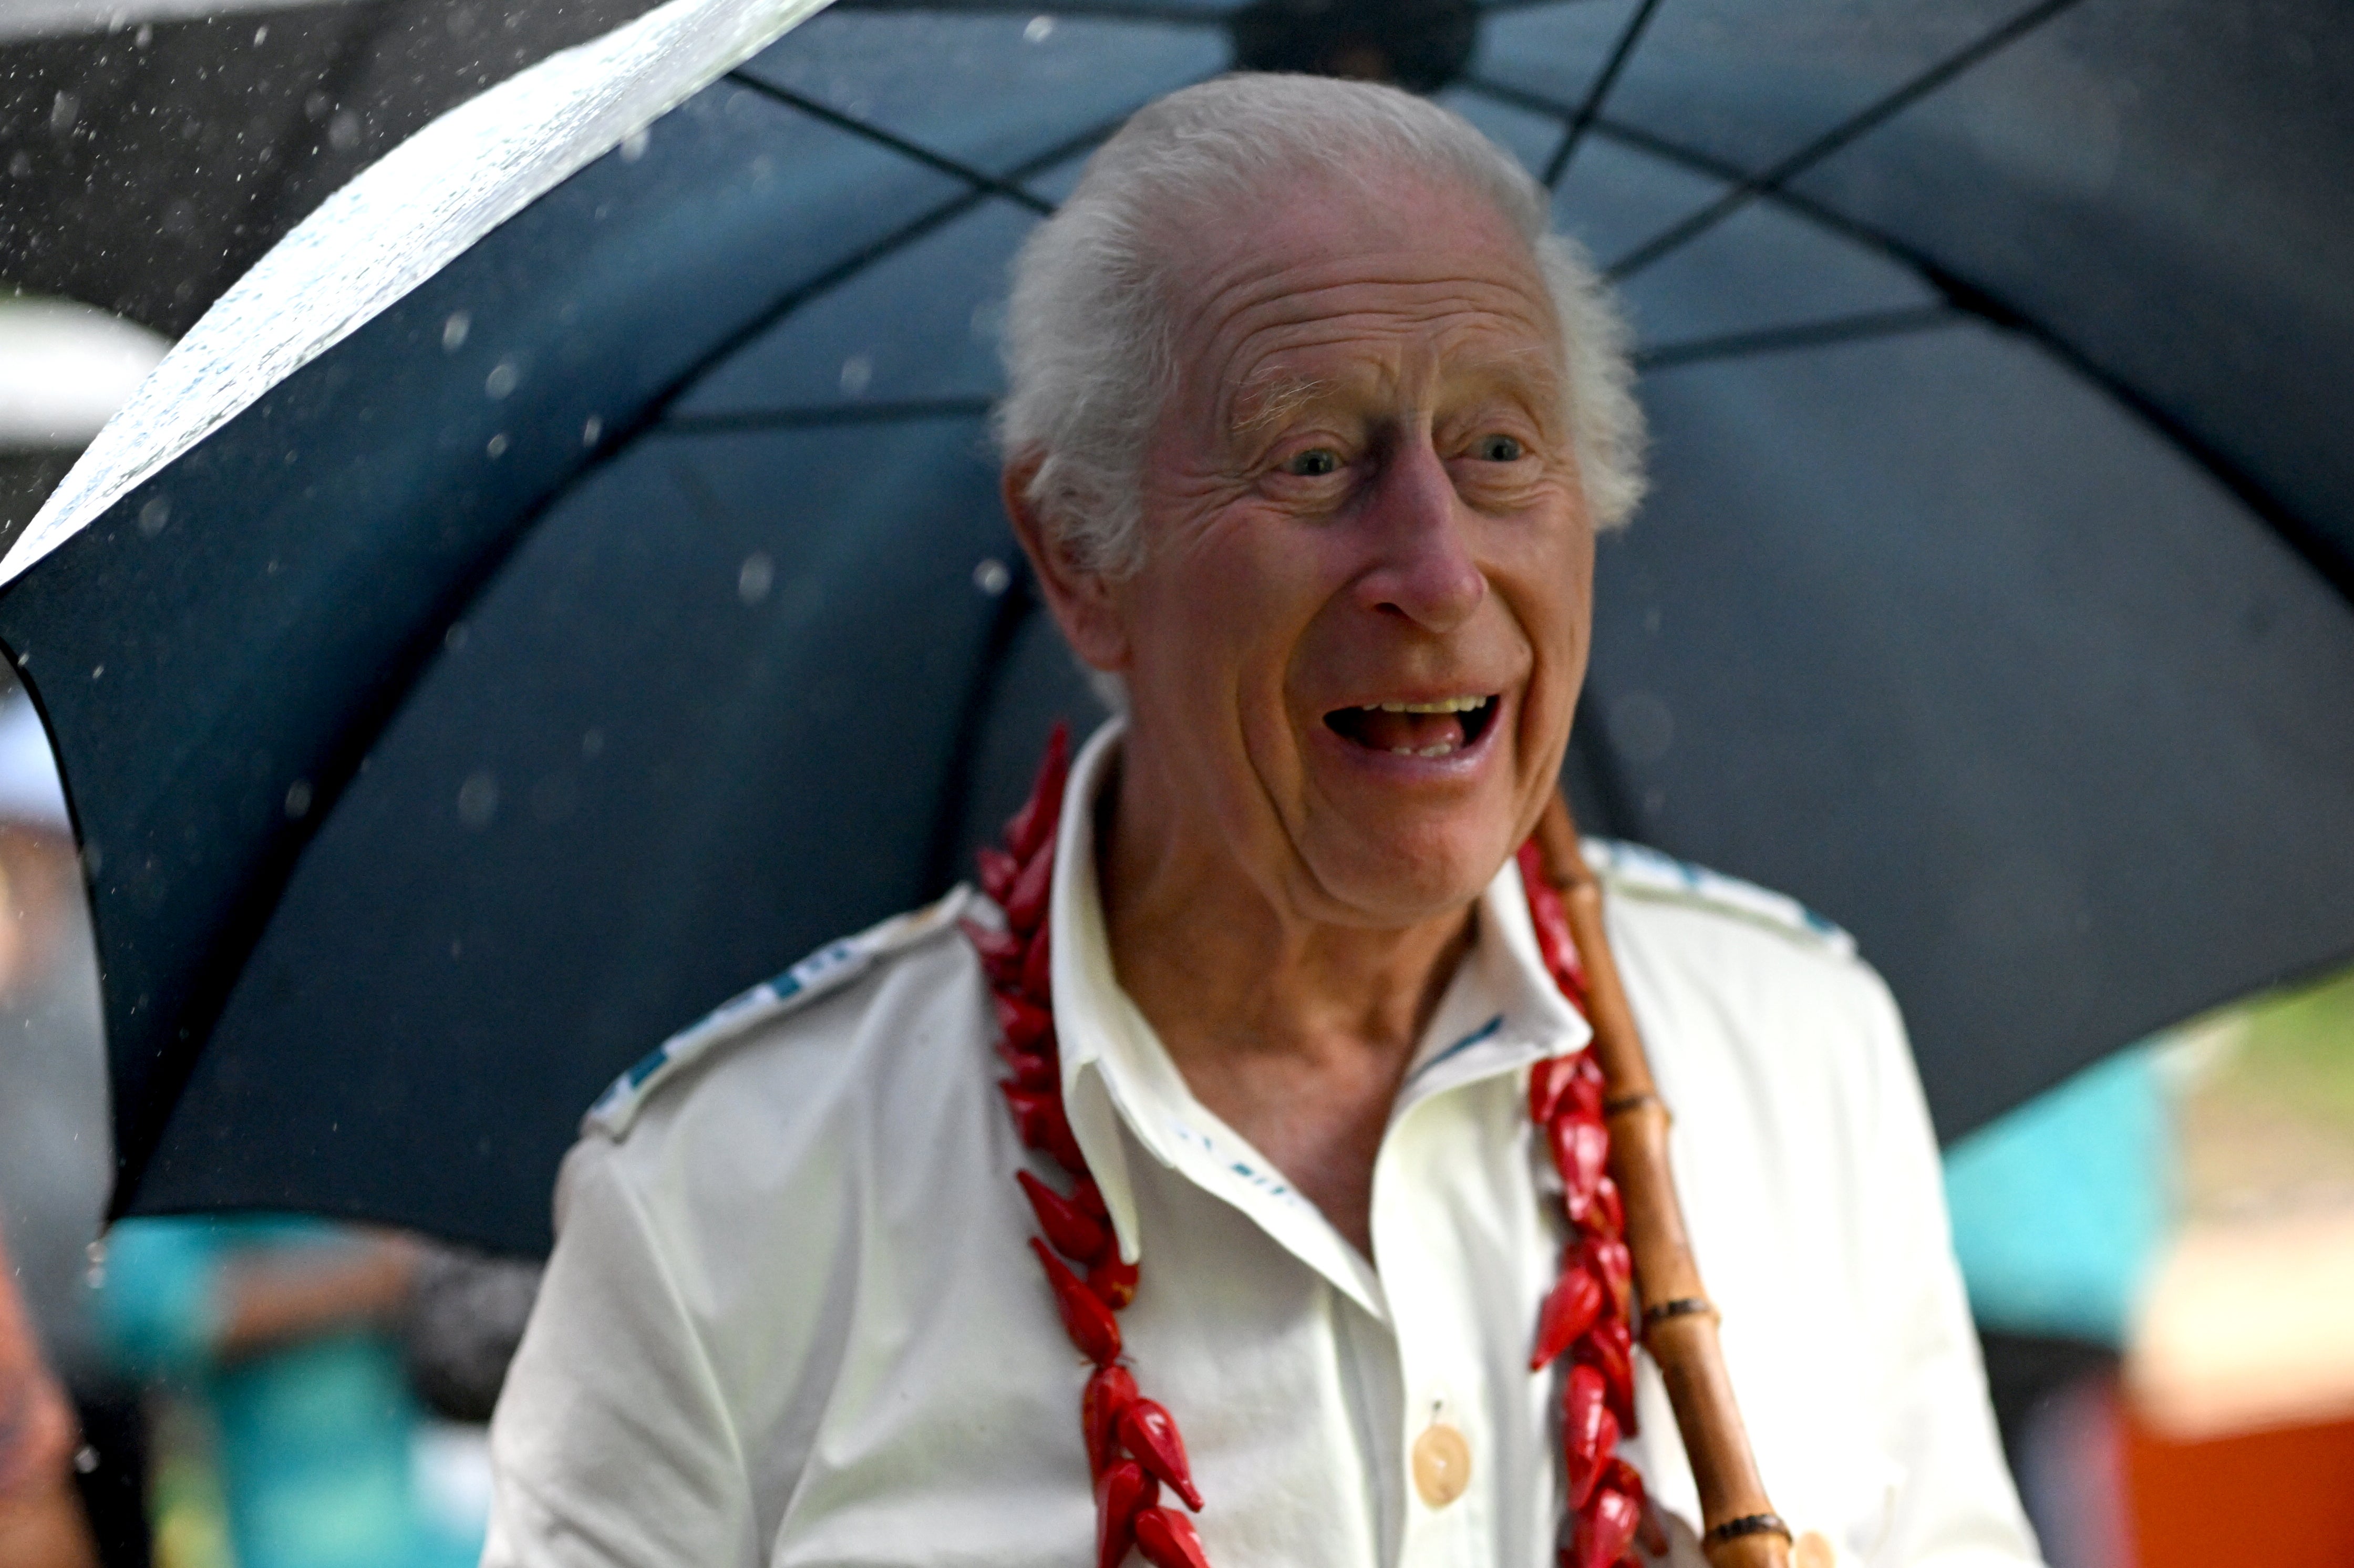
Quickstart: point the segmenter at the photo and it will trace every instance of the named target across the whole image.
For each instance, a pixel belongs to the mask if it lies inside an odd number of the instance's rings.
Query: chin
[[[1373,925],[1404,927],[1464,909],[1487,888],[1513,850],[1501,832],[1485,824],[1450,824],[1358,838],[1351,846],[1334,845],[1328,854],[1309,853],[1308,861],[1326,895]]]

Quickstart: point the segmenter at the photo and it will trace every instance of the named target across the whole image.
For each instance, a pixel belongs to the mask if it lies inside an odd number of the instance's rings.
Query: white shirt
[[[493,1425],[496,1498],[486,1565],[1076,1565],[1093,1561],[1094,1510],[1077,1412],[1087,1368],[1066,1339],[1027,1240],[1034,1224],[1013,1172],[1044,1165],[1019,1145],[1000,1095],[988,991],[956,918],[994,913],[965,890],[827,948],[662,1047],[600,1099],[558,1180],[557,1249]],[[1207,1507],[1196,1523],[1217,1568],[1532,1568],[1552,1563],[1559,1506],[1551,1418],[1556,1377],[1525,1371],[1537,1306],[1553,1274],[1563,1230],[1522,1104],[1529,1063],[1583,1044],[1589,1033],[1542,969],[1515,866],[1508,863],[1478,904],[1477,934],[1419,1048],[1376,1158],[1369,1262],[1257,1152],[1199,1103],[1116,978],[1098,903],[1089,809],[1118,737],[1107,726],[1074,766],[1052,885],[1053,990],[1070,1118],[1142,1283],[1120,1323],[1139,1383],[1179,1420]],[[1962,1566],[2036,1560],[1997,1445],[1946,1229],[1935,1147],[1894,1005],[1843,936],[1773,895],[1635,851],[1601,853],[1612,940],[1675,1123],[1670,1150],[1695,1250],[1723,1319],[1726,1361],[1773,1499],[1795,1529],[1822,1531],[1847,1563]],[[1694,1485],[1655,1370],[1638,1356],[1639,1436],[1622,1448],[1665,1506],[1697,1520]],[[1410,1445],[1436,1419],[1469,1437],[1469,1489],[1433,1510],[1410,1483]]]

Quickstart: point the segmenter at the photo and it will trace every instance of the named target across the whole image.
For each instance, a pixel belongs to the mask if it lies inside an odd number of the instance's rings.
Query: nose
[[[1488,583],[1472,555],[1462,506],[1444,461],[1438,457],[1426,427],[1402,435],[1383,466],[1364,516],[1373,559],[1358,582],[1359,601],[1377,612],[1399,616],[1426,630],[1443,635],[1466,622],[1486,597]]]

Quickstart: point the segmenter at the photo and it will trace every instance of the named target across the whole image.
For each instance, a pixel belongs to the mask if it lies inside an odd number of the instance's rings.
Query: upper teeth
[[[1384,702],[1363,705],[1363,711],[1379,711],[1392,713],[1440,714],[1469,712],[1484,706],[1490,699],[1485,696],[1457,696],[1425,702]]]

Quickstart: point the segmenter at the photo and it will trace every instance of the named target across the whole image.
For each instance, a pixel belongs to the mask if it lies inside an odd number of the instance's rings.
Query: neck
[[[1132,754],[1098,805],[1097,872],[1109,942],[1120,984],[1153,1027],[1194,1096],[1254,1145],[1368,1255],[1372,1162],[1416,1046],[1475,929],[1469,906],[1399,929],[1308,918],[1247,870],[1206,825],[1193,821]]]

